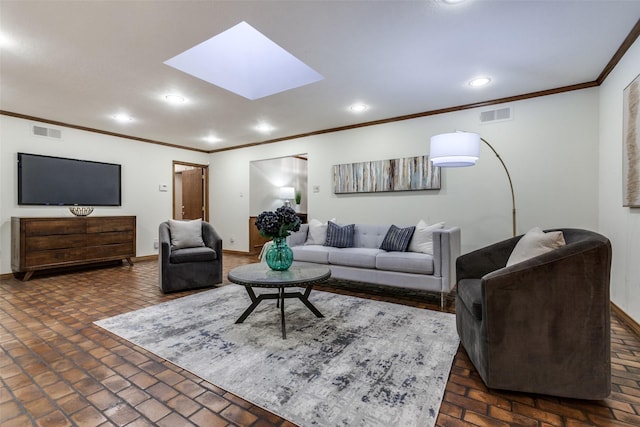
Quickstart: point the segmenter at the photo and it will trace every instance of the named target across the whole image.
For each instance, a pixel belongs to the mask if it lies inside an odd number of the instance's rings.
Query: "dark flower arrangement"
[[[283,206],[274,211],[265,211],[258,215],[255,223],[258,230],[262,236],[267,238],[286,237],[293,231],[298,231],[300,228],[301,221],[292,208],[287,206]]]

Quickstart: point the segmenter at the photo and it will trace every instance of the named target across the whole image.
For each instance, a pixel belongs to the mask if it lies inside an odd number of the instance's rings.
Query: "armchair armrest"
[[[222,237],[221,237],[210,223],[203,222],[202,233],[202,237],[204,242],[206,246],[211,248],[215,250],[219,257],[221,257],[222,251],[222,245],[223,241]]]
[[[170,232],[169,228],[168,223],[160,223],[159,230],[159,258],[163,265],[168,264],[171,251],[171,247]]]
[[[459,257],[456,261],[456,282],[465,279],[479,279],[487,274],[505,267],[509,258],[521,236],[511,238],[468,253]]]

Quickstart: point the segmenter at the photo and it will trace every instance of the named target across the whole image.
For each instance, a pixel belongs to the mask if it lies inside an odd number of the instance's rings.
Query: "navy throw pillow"
[[[329,246],[338,248],[342,248],[353,247],[353,240],[355,228],[355,224],[352,224],[341,226],[331,221],[328,222],[326,242],[325,240],[324,246]]]
[[[389,229],[380,247],[380,249],[388,251],[394,251],[405,252],[407,249],[415,230],[415,226],[405,227],[407,228],[400,228],[394,225],[392,225]]]

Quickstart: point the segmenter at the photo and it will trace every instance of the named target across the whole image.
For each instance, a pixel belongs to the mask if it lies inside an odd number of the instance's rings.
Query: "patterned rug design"
[[[326,317],[317,319],[299,300],[285,300],[287,339],[282,340],[279,313],[275,300],[263,301],[242,325],[233,323],[251,303],[243,286],[229,285],[95,322],[99,326],[170,361],[218,386],[303,427],[310,426],[434,426],[453,359],[459,344],[454,315],[450,314],[314,290],[309,299]]]

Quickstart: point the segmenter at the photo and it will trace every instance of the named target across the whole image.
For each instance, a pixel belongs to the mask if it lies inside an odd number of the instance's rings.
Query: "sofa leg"
[[[444,295],[445,295],[444,292],[441,292],[441,311],[444,311],[444,298],[445,300]]]

